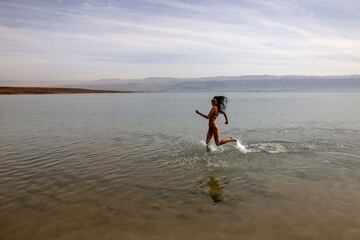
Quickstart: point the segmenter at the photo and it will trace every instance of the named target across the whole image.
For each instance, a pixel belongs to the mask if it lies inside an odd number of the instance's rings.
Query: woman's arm
[[[197,110],[196,109],[196,113],[203,117],[207,119],[209,119],[212,114],[213,114],[214,108],[212,108],[208,115],[202,113]]]
[[[219,112],[223,114],[225,118],[225,124],[228,124],[228,118],[226,112],[222,110],[219,110]]]

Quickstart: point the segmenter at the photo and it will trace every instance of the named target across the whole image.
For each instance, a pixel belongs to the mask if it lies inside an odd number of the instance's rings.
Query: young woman
[[[225,110],[227,102],[227,98],[223,96],[215,96],[211,101],[212,107],[208,115],[206,115],[196,110],[196,113],[207,119],[209,119],[209,129],[208,131],[206,141],[208,151],[210,149],[209,144],[211,140],[211,139],[214,135],[214,139],[217,146],[225,144],[229,142],[235,142],[238,140],[237,139],[230,137],[231,138],[222,139],[220,140],[219,132],[219,128],[217,124],[216,120],[220,112],[224,115],[225,119],[225,124],[228,124],[228,119]]]

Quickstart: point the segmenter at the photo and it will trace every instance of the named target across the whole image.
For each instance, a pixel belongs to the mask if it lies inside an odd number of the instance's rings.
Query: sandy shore
[[[42,87],[18,87],[0,86],[0,94],[64,94],[85,93],[125,93],[125,91],[121,91],[101,90],[88,89],[74,88],[62,88]]]

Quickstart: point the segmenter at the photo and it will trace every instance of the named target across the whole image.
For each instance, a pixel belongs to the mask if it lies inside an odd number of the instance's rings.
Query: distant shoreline
[[[66,94],[87,93],[133,93],[130,91],[123,91],[103,90],[90,89],[76,88],[65,88],[43,87],[20,87],[4,86],[0,86],[0,95],[9,95],[30,94]]]

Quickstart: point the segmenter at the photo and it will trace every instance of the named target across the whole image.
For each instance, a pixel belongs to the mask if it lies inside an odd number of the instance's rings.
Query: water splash
[[[274,154],[278,153],[282,153],[289,152],[290,150],[287,146],[276,142],[270,142],[260,143],[262,142],[249,144],[244,144],[239,140],[238,139],[235,143],[235,149],[242,153],[257,153],[262,152]]]
[[[234,142],[234,145],[230,144],[226,144],[222,146],[207,145],[205,141],[200,141],[202,145],[208,148],[211,153],[220,153],[230,149],[229,148],[228,145],[232,145],[239,152],[244,154],[251,153],[272,153],[270,154],[284,153],[292,151],[299,150],[299,146],[287,146],[291,143],[280,143],[275,141],[269,142],[265,142],[247,143],[249,144],[244,143],[243,144],[241,140],[235,139],[238,141]]]
[[[235,147],[236,149],[242,153],[246,153],[250,151],[246,148],[246,146],[241,143],[239,139],[238,141],[236,138]]]
[[[287,147],[279,143],[269,142],[271,143],[259,143],[251,144],[250,146],[253,150],[253,152],[265,152],[274,154],[279,153],[284,153],[289,151]]]
[[[203,140],[199,142],[201,143],[201,144],[208,148],[210,152],[223,152],[224,150],[225,149],[221,146],[216,146],[209,144],[205,144],[207,143]]]

